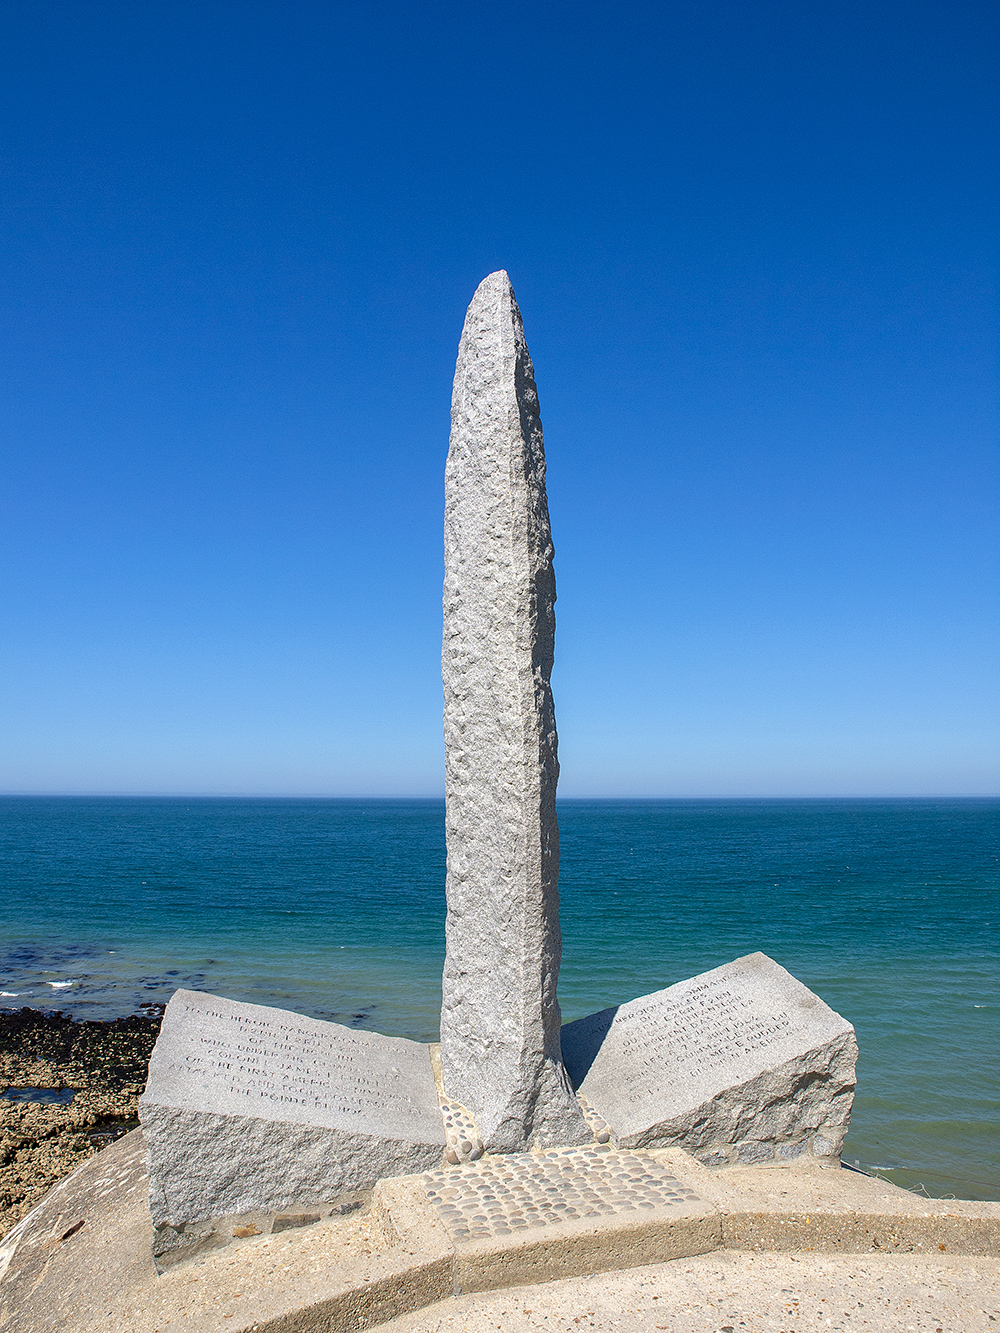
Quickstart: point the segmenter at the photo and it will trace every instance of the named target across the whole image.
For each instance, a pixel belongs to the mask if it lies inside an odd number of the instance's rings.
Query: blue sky
[[[996,14],[986,3],[521,4],[253,3],[8,4],[2,20],[2,593],[0,791],[434,795],[443,789],[439,665],[442,487],[451,378],[464,309],[484,274],[506,267],[522,307],[541,392],[559,587],[556,687],[565,795],[983,794],[997,792],[996,329]]]

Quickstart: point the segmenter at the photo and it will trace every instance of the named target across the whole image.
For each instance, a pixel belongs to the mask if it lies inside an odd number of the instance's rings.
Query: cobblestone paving
[[[571,1221],[622,1216],[636,1219],[646,1213],[698,1200],[696,1195],[650,1155],[639,1152],[619,1152],[601,1148],[558,1149],[539,1154],[493,1155],[476,1163],[426,1172],[423,1177],[428,1199],[455,1242],[507,1237],[528,1230]]]
[[[608,1142],[612,1137],[610,1125],[593,1107],[582,1093],[577,1093],[576,1099],[584,1116],[585,1120],[592,1131],[597,1142],[603,1144]]]
[[[446,1137],[445,1161],[453,1164],[477,1159],[483,1155],[481,1140],[472,1114],[460,1103],[439,1092],[439,1100]]]

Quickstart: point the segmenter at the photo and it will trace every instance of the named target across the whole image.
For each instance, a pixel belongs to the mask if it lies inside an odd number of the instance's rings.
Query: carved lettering
[[[786,1008],[762,1015],[755,1011],[754,999],[739,987],[739,974],[722,978],[709,980],[664,1003],[662,998],[630,1008],[616,1019],[614,1041],[621,1092],[626,1095],[645,1093],[665,1076],[673,1079],[684,1066],[695,1066],[699,1075],[727,1068],[735,1059],[768,1051],[790,1035],[794,1022]]]
[[[367,1042],[338,1028],[336,1042],[278,1019],[265,1019],[188,1006],[184,1013],[194,1019],[215,1018],[224,1021],[232,1037],[201,1032],[180,1061],[186,1072],[202,1075],[227,1088],[229,1095],[246,1101],[250,1114],[254,1105],[293,1106],[345,1115],[365,1114],[375,1106],[403,1117],[419,1119],[424,1113],[409,1094],[407,1081],[396,1068],[372,1070]]]

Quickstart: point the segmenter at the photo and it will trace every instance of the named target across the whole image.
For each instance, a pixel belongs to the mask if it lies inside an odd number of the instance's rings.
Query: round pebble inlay
[[[643,1152],[618,1152],[607,1149],[569,1148],[543,1152],[492,1156],[475,1162],[425,1173],[423,1179],[428,1199],[453,1240],[462,1242],[510,1235],[526,1228],[556,1225],[581,1218],[602,1217],[668,1208],[698,1200],[696,1194],[675,1177],[667,1167]]]

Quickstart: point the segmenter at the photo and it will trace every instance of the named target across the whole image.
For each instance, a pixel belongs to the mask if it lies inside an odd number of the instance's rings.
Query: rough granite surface
[[[781,966],[762,953],[755,953],[630,1003],[577,1020],[563,1029],[563,1050],[576,1087],[609,1126],[615,1143],[624,1148],[681,1147],[710,1167],[791,1159],[804,1153],[836,1165],[849,1123],[856,1078],[857,1047],[853,1027]]]
[[[231,1213],[285,1209],[293,1203],[321,1203],[347,1191],[371,1187],[380,1179],[412,1173],[440,1163],[442,1148],[377,1136],[242,1117],[147,1106],[142,1115],[143,1134],[149,1147],[150,1209],[154,1225],[176,1227]]]
[[[371,1187],[379,1179],[418,1171],[440,1163],[445,1137],[428,1048],[418,1043],[354,1030],[284,1011],[179,989],[169,1003],[150,1062],[148,1083],[138,1106],[149,1157],[150,1208],[155,1225],[177,1226],[231,1213],[281,1208],[310,1199],[327,1200],[347,1190]]]
[[[534,376],[519,310],[505,271],[484,278],[468,309],[460,344],[452,400],[452,426],[446,476],[443,668],[448,867],[447,955],[443,979],[441,1055],[445,1092],[472,1112],[487,1151],[505,1152],[589,1141],[590,1135],[568,1083],[560,1053],[560,1012],[555,992],[562,949],[558,918],[557,737],[550,676],[553,661],[555,588],[542,433]]]

